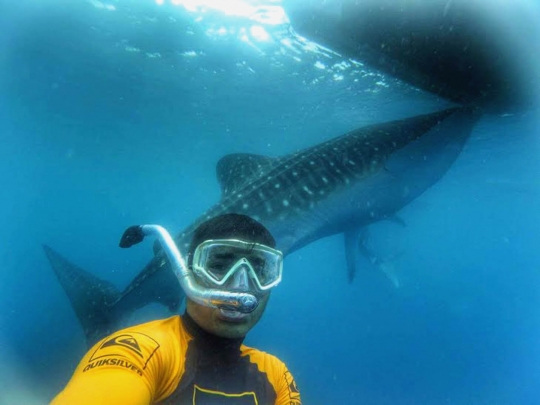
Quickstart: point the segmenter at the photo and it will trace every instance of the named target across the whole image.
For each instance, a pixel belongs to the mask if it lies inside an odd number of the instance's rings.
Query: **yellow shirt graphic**
[[[283,362],[271,355],[243,345],[239,342],[226,350],[220,350],[222,345],[216,343],[220,338],[212,336],[201,330],[188,315],[145,323],[119,331],[97,343],[83,358],[65,389],[53,400],[52,405],[149,405],[153,404],[168,405],[301,405],[300,395],[292,376]]]

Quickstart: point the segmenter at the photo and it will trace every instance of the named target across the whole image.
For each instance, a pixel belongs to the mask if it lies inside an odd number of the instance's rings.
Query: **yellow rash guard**
[[[186,313],[185,314],[128,328],[115,333],[97,343],[83,358],[65,389],[52,401],[51,405],[148,405],[152,404],[185,405],[301,405],[300,395],[292,376],[283,362],[271,355],[243,345],[241,339],[226,339],[209,334],[200,328]]]

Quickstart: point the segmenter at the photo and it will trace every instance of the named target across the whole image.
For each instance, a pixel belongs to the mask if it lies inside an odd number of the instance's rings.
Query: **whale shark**
[[[423,115],[362,127],[327,141],[284,156],[274,157],[243,153],[226,155],[216,164],[216,173],[222,192],[221,199],[174,237],[181,252],[185,253],[193,232],[200,223],[215,216],[226,213],[237,213],[249,215],[266,226],[274,236],[278,247],[285,256],[319,239],[343,233],[348,277],[352,281],[356,271],[356,255],[360,252],[362,230],[376,222],[393,218],[404,207],[441,179],[459,155],[481,113],[472,107],[455,107]],[[70,262],[49,246],[44,245],[46,255],[82,326],[89,346],[117,329],[134,311],[152,303],[159,303],[174,313],[180,309],[184,296],[164,253],[155,247],[154,257],[123,291]]]

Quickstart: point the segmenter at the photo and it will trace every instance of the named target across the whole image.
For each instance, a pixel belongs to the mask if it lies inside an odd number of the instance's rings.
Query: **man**
[[[151,322],[121,330],[97,343],[83,358],[65,389],[53,400],[52,405],[148,405],[152,404],[233,405],[300,405],[301,400],[293,378],[284,364],[274,356],[243,345],[243,339],[261,318],[269,298],[271,289],[281,281],[282,253],[274,249],[276,243],[268,230],[256,221],[244,215],[226,214],[212,219],[200,225],[195,232],[189,249],[188,266],[201,286],[239,292],[248,292],[258,297],[259,305],[250,313],[242,313],[227,309],[204,306],[187,298],[185,315]]]

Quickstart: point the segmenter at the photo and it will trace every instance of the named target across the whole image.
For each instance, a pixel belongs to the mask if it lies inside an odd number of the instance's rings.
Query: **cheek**
[[[187,311],[190,316],[200,325],[202,324],[207,325],[211,323],[214,317],[214,313],[215,309],[194,303],[190,302],[187,307]]]
[[[252,319],[256,322],[261,318],[266,308],[268,302],[269,296],[264,296],[266,297],[261,298],[258,306],[255,310],[252,315]]]

